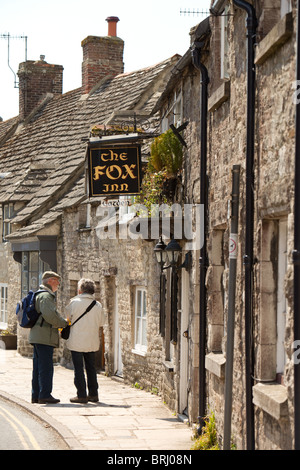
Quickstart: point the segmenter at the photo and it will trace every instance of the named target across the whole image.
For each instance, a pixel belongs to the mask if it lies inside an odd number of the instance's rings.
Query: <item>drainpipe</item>
[[[300,103],[298,99],[296,106],[295,129],[295,171],[294,190],[295,194],[294,207],[294,248],[293,253],[294,275],[294,341],[299,341],[300,337],[300,219],[299,215],[300,207],[300,186],[299,184],[300,178]],[[298,361],[294,361],[294,442],[295,450],[300,450],[300,365]],[[300,22],[299,13],[300,1],[298,0],[297,15],[297,53],[296,76],[297,84],[299,83],[300,77]]]
[[[199,265],[200,300],[199,323],[199,415],[198,419],[199,425],[198,432],[200,433],[204,423],[204,419],[206,415],[206,376],[205,365],[206,343],[206,289],[205,282],[208,262],[206,241],[207,231],[207,198],[207,119],[208,97],[208,86],[209,80],[207,68],[201,61],[201,50],[204,44],[203,42],[195,42],[192,51],[193,66],[201,72],[202,81],[201,82],[201,137],[200,176],[200,203],[204,208],[204,240],[203,245],[200,250]]]
[[[240,0],[234,0],[234,4],[247,12],[247,19],[246,23],[247,27],[247,135],[246,158],[246,209],[245,232],[245,254],[243,258],[244,262],[245,276],[245,377],[246,399],[246,434],[247,450],[254,450],[255,446],[254,409],[252,397],[253,379],[253,368],[254,364],[253,357],[252,331],[253,285],[253,241],[254,219],[254,142],[255,120],[255,78],[254,49],[257,21],[254,7],[246,1]]]

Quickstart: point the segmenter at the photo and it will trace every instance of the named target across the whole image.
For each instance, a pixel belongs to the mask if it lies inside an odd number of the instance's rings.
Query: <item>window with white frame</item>
[[[172,98],[171,103],[165,113],[162,120],[161,128],[162,132],[166,132],[170,127],[172,123],[176,128],[180,126],[182,123],[183,110],[182,97],[182,91],[180,88],[179,90],[175,92]]]
[[[180,126],[182,123],[182,92],[180,91],[179,93],[175,94],[174,100],[175,98],[174,107],[174,124],[176,128]]]
[[[136,352],[145,353],[147,350],[147,298],[146,289],[141,287],[136,287],[135,304],[135,335],[134,348]]]
[[[14,210],[14,204],[12,203],[7,203],[9,204],[4,204],[2,210],[3,219],[2,230],[2,237],[5,241],[7,234],[8,236],[11,232],[11,228],[10,221],[13,217],[15,215]]]
[[[8,285],[3,283],[0,283],[0,328],[7,328],[8,315],[7,311],[8,303]]]

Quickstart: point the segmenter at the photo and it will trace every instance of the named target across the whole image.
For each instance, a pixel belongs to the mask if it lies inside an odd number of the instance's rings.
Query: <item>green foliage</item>
[[[150,216],[151,214],[151,206],[157,204],[167,203],[167,198],[163,194],[163,186],[166,179],[165,171],[156,172],[152,173],[148,167],[143,178],[140,195],[136,198],[136,202],[144,205],[147,209]]]
[[[15,334],[11,331],[7,329],[5,330],[0,330],[0,336],[11,336]]]
[[[159,172],[162,170],[166,170],[167,174],[175,176],[181,168],[183,155],[182,146],[179,140],[176,136],[170,129],[168,131],[155,138],[151,146],[151,154],[149,162],[149,166],[150,170]]]
[[[195,441],[190,450],[220,450],[220,448],[217,439],[217,435],[215,423],[215,416],[212,411],[211,414],[205,418],[205,424],[203,428],[202,427],[202,432],[200,436],[195,437]]]
[[[144,205],[147,209],[150,216],[151,214],[151,206],[157,204],[159,205],[168,203],[170,196],[170,190],[168,190],[168,182],[175,179],[182,166],[182,161],[183,155],[181,143],[171,130],[168,131],[155,138],[151,146],[151,153],[143,179],[140,196],[136,198],[136,202]]]
[[[142,386],[137,382],[136,382],[131,386],[134,388],[138,389],[143,390],[143,386]]]

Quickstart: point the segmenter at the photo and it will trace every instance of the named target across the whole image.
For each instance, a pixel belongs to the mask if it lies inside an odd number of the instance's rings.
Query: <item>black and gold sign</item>
[[[106,196],[115,195],[138,194],[140,191],[140,145],[111,145],[107,144],[104,146],[89,149],[89,172],[90,196]]]

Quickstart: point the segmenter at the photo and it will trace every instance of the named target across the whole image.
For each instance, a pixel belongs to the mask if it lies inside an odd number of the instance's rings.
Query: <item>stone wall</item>
[[[191,250],[191,268],[187,274],[188,279],[185,283],[180,269],[178,272],[178,316],[177,320],[178,332],[177,343],[173,344],[170,340],[168,333],[169,325],[166,325],[166,336],[164,337],[162,359],[164,365],[163,370],[162,391],[163,397],[169,408],[176,412],[188,414],[190,422],[196,422],[198,414],[199,353],[199,248]],[[200,202],[200,92],[200,83],[201,79],[199,71],[190,62],[186,68],[181,69],[173,88],[166,98],[160,113],[169,120],[169,125],[174,123],[174,117],[169,104],[174,102],[176,97],[181,96],[181,112],[180,119],[181,124],[188,123],[183,135],[186,145],[183,149],[183,165],[181,173],[181,182],[177,186],[177,190],[173,199],[174,203],[183,205],[188,204],[193,205],[193,211]],[[182,250],[181,261],[183,263],[185,254],[190,249],[183,236],[180,242]],[[167,288],[166,299],[166,319],[167,323],[170,316],[170,293]],[[185,341],[188,345],[187,357],[181,358],[181,350],[184,346]],[[187,311],[186,323],[182,324],[183,308]],[[187,393],[187,401],[185,410],[181,395]],[[188,298],[185,306],[183,296]],[[181,375],[186,375],[186,383]],[[181,360],[185,360],[187,362],[182,365]],[[187,333],[187,338],[182,335]],[[182,388],[186,386],[186,392]],[[175,119],[179,120],[177,114]],[[192,229],[195,231],[195,224]]]
[[[292,449],[293,407],[292,403],[293,389],[291,334],[292,306],[291,272],[292,266],[291,254],[293,231],[294,108],[292,86],[295,74],[295,34],[263,62],[256,65],[256,98],[254,192],[255,203],[254,226],[254,299],[253,338],[255,363],[254,372],[255,435],[257,449]],[[230,227],[228,216],[228,204],[231,194],[231,171],[233,165],[239,164],[241,168],[240,183],[240,199],[235,321],[233,391],[232,436],[239,449],[245,448],[245,405],[244,269],[243,262],[245,231],[245,181],[247,76],[246,71],[246,35],[243,11],[230,8],[234,16],[229,17],[229,40],[230,82],[226,85],[231,95],[217,106],[211,106],[208,121],[209,145],[208,161],[209,187],[209,267],[207,277],[208,299],[207,309],[208,329],[208,356],[206,364],[209,371],[208,380],[208,406],[215,412],[219,438],[223,437],[224,396],[226,351],[226,342],[228,271],[228,239]],[[287,303],[285,334],[286,363],[280,383],[276,368],[276,333],[278,249],[278,230],[273,228],[273,237],[269,236],[270,224],[275,228],[283,217],[287,219],[287,266],[284,284]],[[211,25],[213,29],[210,45],[212,55],[218,44],[217,37],[218,19],[212,18]],[[215,77],[210,86],[209,103],[215,103],[224,89],[216,88]],[[208,58],[206,62],[210,77],[219,73],[213,66],[215,59]],[[272,400],[266,387],[265,381],[272,381]]]
[[[225,385],[226,337],[227,317],[229,261],[228,256],[228,244],[230,225],[228,210],[232,188],[232,167],[239,164],[241,168],[240,179],[240,203],[236,295],[236,310],[234,359],[232,433],[234,441],[239,449],[244,448],[245,430],[245,420],[241,418],[245,409],[244,372],[244,358],[243,295],[243,262],[242,258],[244,247],[244,208],[246,128],[246,83],[245,64],[246,56],[245,37],[244,23],[240,21],[241,15],[237,11],[234,24],[229,16],[229,26],[234,27],[234,32],[231,36],[234,42],[230,47],[230,98],[221,103],[218,107],[209,107],[208,124],[208,133],[209,137],[208,152],[209,197],[208,201],[209,211],[208,253],[209,265],[207,272],[207,354],[206,365],[208,372],[207,388],[208,392],[208,407],[215,412],[219,440],[223,438],[224,395]],[[212,18],[211,24],[213,31],[211,41],[212,51],[219,48],[219,22],[217,18]],[[215,78],[209,86],[209,103],[216,101],[214,97],[220,93],[220,82]],[[220,66],[214,68],[209,58],[206,63],[209,76],[220,76]]]
[[[2,264],[7,275],[6,281],[2,281],[8,283],[8,329],[16,334],[17,328],[17,324],[15,312],[17,303],[20,299],[21,288],[20,284],[21,274],[21,269],[19,263],[15,262],[13,258],[13,254],[9,243],[3,243],[2,246],[4,248],[6,256],[6,263]]]
[[[7,257],[8,243],[1,243],[0,246],[0,261],[1,265],[0,282],[2,283],[6,283],[8,278],[8,274]]]
[[[182,82],[183,110],[182,122],[188,121],[188,125],[185,131],[184,136],[187,146],[184,152],[184,159],[182,177],[183,187],[182,202],[186,204],[193,204],[194,206],[200,203],[200,106],[201,76],[198,70],[191,64],[186,73]],[[188,274],[189,278],[189,310],[188,333],[188,381],[187,385],[188,391],[188,406],[187,413],[191,423],[195,423],[199,414],[199,322],[199,302],[200,298],[199,291],[199,249],[192,250],[192,264],[191,269]],[[179,341],[182,341],[182,330],[179,333]],[[180,393],[177,387],[177,395]],[[176,381],[179,382],[179,376]]]
[[[99,284],[99,298],[107,315],[107,323],[104,328],[105,346],[105,371],[111,375],[115,373],[114,367],[115,359],[114,342],[116,303],[118,312],[122,350],[123,376],[126,383],[135,384],[149,390],[153,388],[161,389],[161,376],[162,366],[160,358],[162,347],[162,340],[159,334],[159,279],[158,266],[155,260],[153,251],[154,243],[150,241],[133,240],[129,237],[121,240],[118,236],[114,239],[99,239],[95,229],[101,218],[97,217],[97,206],[92,206],[91,219],[91,228],[78,230],[79,226],[79,213],[87,209],[84,205],[77,209],[66,211],[64,215],[63,224],[62,250],[63,256],[62,270],[63,282],[61,292],[61,302],[64,306],[69,300],[71,294],[70,287],[72,281],[78,280],[82,277],[89,277]],[[134,297],[136,287],[145,287],[147,292],[147,352],[143,354],[134,353]]]
[[[256,406],[257,421],[258,449],[291,449],[293,440],[293,399],[292,329],[293,305],[292,282],[293,216],[294,160],[294,148],[295,108],[293,100],[293,84],[295,77],[295,34],[291,39],[286,41],[275,53],[257,66],[257,125],[256,140],[257,145],[256,196],[257,203],[256,228],[256,256],[260,260],[255,270],[256,278],[255,293],[256,297],[255,312],[257,316],[257,326],[255,330],[255,338],[257,346],[256,375],[264,379],[279,380],[276,376],[276,332],[277,298],[271,301],[272,285],[277,297],[278,269],[278,254],[274,255],[270,253],[269,260],[277,267],[268,270],[268,263],[265,251],[266,239],[266,227],[274,226],[278,251],[279,229],[278,224],[283,220],[287,220],[286,269],[282,282],[283,294],[286,298],[285,330],[284,335],[285,365],[282,371],[281,383],[284,387],[283,391],[286,410],[282,410],[276,418],[260,406]],[[294,31],[296,31],[296,14],[294,10]],[[275,332],[270,332],[270,325],[275,325]],[[270,242],[268,250],[275,249]],[[271,428],[275,431],[270,433]]]

